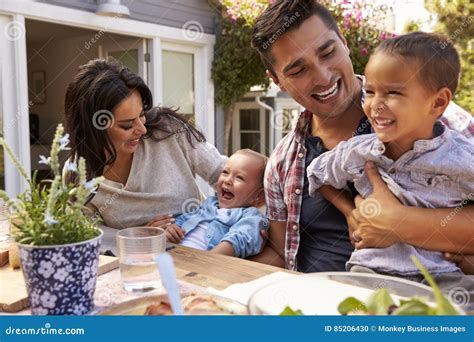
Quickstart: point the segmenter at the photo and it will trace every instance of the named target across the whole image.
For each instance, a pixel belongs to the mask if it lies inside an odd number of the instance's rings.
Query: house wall
[[[129,8],[131,14],[130,19],[168,26],[177,28],[181,28],[187,23],[194,21],[198,22],[202,27],[204,33],[215,34],[214,8],[205,0],[122,0],[121,3]],[[39,0],[39,2],[87,11],[91,12],[95,12],[97,7],[97,0]]]

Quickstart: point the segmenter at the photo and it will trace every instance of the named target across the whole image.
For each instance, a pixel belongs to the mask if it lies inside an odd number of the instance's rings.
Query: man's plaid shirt
[[[301,113],[295,129],[282,139],[272,153],[265,172],[264,182],[267,210],[267,217],[271,220],[287,222],[286,227],[285,260],[287,269],[296,270],[296,254],[299,248],[300,236],[299,225],[303,191],[306,153],[305,140],[309,136],[312,113],[307,110]],[[474,143],[474,118],[460,107],[451,102],[440,120],[449,127],[462,133]],[[365,89],[363,88],[361,103],[365,100]]]

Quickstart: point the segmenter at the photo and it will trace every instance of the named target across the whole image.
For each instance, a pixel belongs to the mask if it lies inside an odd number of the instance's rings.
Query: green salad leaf
[[[433,289],[437,306],[435,309],[435,315],[459,315],[458,311],[454,308],[448,300],[443,294],[441,290],[436,283],[428,271],[415,256],[411,256],[412,260],[422,273],[426,280]]]
[[[367,300],[366,302],[369,313],[377,315],[384,315],[388,313],[389,309],[394,303],[394,302],[386,288],[381,288],[373,293]]]
[[[368,313],[368,310],[365,304],[359,300],[354,297],[348,297],[343,301],[339,304],[338,309],[339,313],[343,314],[341,315],[346,315],[353,312],[364,312]]]
[[[302,311],[298,309],[299,310],[294,310],[288,306],[286,306],[282,312],[281,311],[280,316],[297,316],[304,315]]]

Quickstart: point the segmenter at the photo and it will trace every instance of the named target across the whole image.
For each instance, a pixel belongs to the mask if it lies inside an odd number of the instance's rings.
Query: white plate
[[[359,273],[335,272],[327,273],[315,273],[278,281],[259,289],[249,299],[249,312],[254,315],[278,315],[288,306],[294,310],[302,310],[305,315],[340,315],[336,308],[346,297],[354,297],[364,302],[375,290],[386,287],[397,305],[400,298],[420,297],[432,303],[434,302],[433,292],[430,287],[417,283],[398,278],[380,275]]]

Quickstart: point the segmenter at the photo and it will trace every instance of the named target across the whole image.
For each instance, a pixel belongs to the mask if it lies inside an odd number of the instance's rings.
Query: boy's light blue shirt
[[[263,244],[263,240],[260,234],[260,230],[269,228],[269,221],[256,207],[238,208],[232,208],[227,210],[227,217],[217,216],[218,202],[216,195],[207,198],[201,206],[192,212],[183,214],[177,217],[175,223],[179,226],[188,234],[200,224],[207,224],[207,247],[209,251],[223,241],[227,241],[232,244],[234,251],[234,255],[243,258],[260,253]]]
[[[344,188],[348,182],[353,182],[360,195],[365,198],[372,193],[372,188],[364,168],[366,161],[373,161],[378,167],[380,175],[394,194],[404,205],[429,208],[443,208],[463,206],[474,200],[474,145],[459,133],[449,129],[439,122],[434,126],[434,139],[416,141],[412,149],[401,156],[398,160],[394,161],[384,155],[385,147],[375,134],[361,135],[340,143],[334,149],[323,154],[314,160],[307,169],[310,195],[314,194],[321,185],[330,185],[339,189]],[[430,251],[404,244],[396,244],[386,248],[368,248],[354,251],[347,265],[348,269],[353,265],[360,265],[380,272],[404,275],[411,275],[420,273],[409,257],[413,254],[418,257],[432,274],[459,271],[455,264],[444,259],[441,252]],[[373,202],[371,215],[383,209]]]

